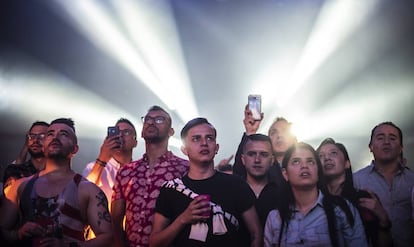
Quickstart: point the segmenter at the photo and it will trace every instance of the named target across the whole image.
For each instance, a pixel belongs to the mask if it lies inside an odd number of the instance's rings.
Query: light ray
[[[160,1],[156,3],[135,1],[112,1],[118,16],[121,20],[134,44],[151,69],[155,74],[164,88],[174,97],[174,101],[170,108],[178,113],[184,121],[188,120],[198,115],[191,85],[188,78],[186,66],[184,62],[175,24],[168,2]]]

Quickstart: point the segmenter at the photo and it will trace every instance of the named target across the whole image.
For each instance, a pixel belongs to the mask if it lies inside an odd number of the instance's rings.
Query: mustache
[[[57,139],[53,139],[48,145],[48,146],[55,145],[55,144],[62,145],[62,143]]]

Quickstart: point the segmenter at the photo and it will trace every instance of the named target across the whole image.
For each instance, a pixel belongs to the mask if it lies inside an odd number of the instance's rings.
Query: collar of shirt
[[[370,166],[369,164],[370,169],[370,173],[376,172],[376,173],[380,174],[382,173],[378,172],[377,168],[375,166],[375,162],[376,161],[372,160]],[[399,166],[399,170],[397,174],[395,175],[398,175],[402,173],[409,168],[404,166],[403,167],[400,163]]]
[[[168,151],[162,155],[159,157],[158,158],[158,162],[156,163],[162,163],[162,162],[170,160],[173,156],[172,152],[170,151]],[[148,162],[148,156],[145,152],[145,154],[143,154],[142,159],[144,162]]]
[[[323,207],[323,197],[324,197],[322,192],[319,189],[318,191],[318,197],[314,204],[309,211],[310,212],[316,207],[318,206]],[[298,210],[295,206],[294,208],[292,207],[294,212],[299,212],[299,208]]]

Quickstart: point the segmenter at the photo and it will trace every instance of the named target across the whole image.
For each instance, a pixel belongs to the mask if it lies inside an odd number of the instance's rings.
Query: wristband
[[[389,220],[386,226],[382,226],[381,224],[378,224],[378,229],[382,231],[390,231],[390,230],[392,226],[391,220],[390,222]]]
[[[105,167],[107,163],[103,161],[98,158],[96,159],[96,163],[97,163],[101,166]]]

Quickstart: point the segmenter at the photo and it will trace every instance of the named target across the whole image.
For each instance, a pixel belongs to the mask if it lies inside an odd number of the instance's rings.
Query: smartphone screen
[[[108,134],[106,135],[110,136],[114,136],[119,135],[119,127],[117,126],[111,126],[109,127],[108,128]]]
[[[261,120],[261,95],[249,95],[248,98],[248,105],[250,112],[251,110],[252,115],[255,120]]]

